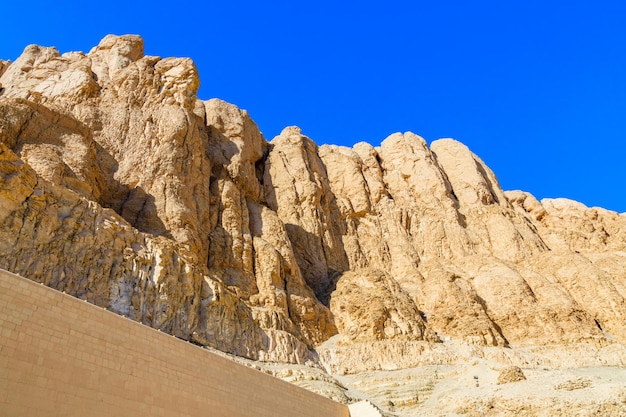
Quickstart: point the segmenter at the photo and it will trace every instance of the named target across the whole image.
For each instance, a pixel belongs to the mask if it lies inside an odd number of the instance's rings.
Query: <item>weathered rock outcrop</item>
[[[499,374],[497,384],[504,384],[516,382],[526,380],[526,378],[523,372],[520,368],[516,366],[511,366],[513,367],[508,367],[502,370]]]
[[[268,145],[246,113],[220,101],[201,102],[195,98],[199,82],[195,67],[190,59],[163,59],[143,55],[143,40],[136,36],[108,36],[88,54],[72,53],[61,55],[53,48],[30,46],[4,72],[1,83],[5,87],[0,98],[0,135],[8,171],[2,182],[2,198],[15,203],[9,207],[3,204],[1,266],[184,338],[256,359],[302,361],[313,358],[308,349],[336,332],[328,309],[318,301],[303,280],[281,222],[276,213],[259,204],[262,198],[256,163],[264,157]],[[96,227],[102,214],[106,213],[107,228]],[[12,183],[23,177],[18,186]]]
[[[333,362],[332,354],[386,359],[359,360],[359,369],[413,365],[405,353],[430,351],[426,345],[450,340],[478,347],[514,347],[587,343],[598,349],[626,342],[626,215],[562,200],[539,200],[521,191],[503,192],[493,172],[463,144],[448,138],[430,144],[411,132],[393,134],[376,147],[361,142],[352,148],[316,144],[292,126],[268,143],[247,113],[221,100],[197,100],[199,77],[191,59],[143,56],[143,40],[137,36],[108,36],[88,53],[60,53],[55,49],[30,45],[14,63],[0,61],[0,267],[49,285],[179,337],[253,359],[295,362],[318,361],[315,348],[333,336],[339,348],[323,349],[325,363]]]

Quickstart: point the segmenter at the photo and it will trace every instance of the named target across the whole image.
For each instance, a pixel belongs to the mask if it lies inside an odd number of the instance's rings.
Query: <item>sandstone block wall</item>
[[[356,403],[349,405],[350,415],[354,416],[363,417],[383,417],[380,411],[368,401],[361,401]]]
[[[349,417],[348,407],[213,354],[205,350],[24,278],[0,270],[0,414],[4,417],[21,416],[107,416],[115,415],[138,416],[142,415],[159,416],[314,416]]]

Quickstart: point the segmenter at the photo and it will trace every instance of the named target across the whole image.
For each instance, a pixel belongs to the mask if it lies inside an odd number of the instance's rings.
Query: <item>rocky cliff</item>
[[[0,61],[0,267],[66,292],[186,340],[256,360],[319,363],[344,370],[395,368],[421,363],[420,351],[441,351],[449,340],[469,347],[510,349],[532,346],[586,346],[596,352],[613,345],[613,362],[624,365],[626,336],[626,216],[562,199],[537,201],[530,193],[502,190],[493,172],[463,144],[448,138],[428,144],[411,132],[391,134],[378,148],[362,142],[351,148],[316,144],[295,127],[288,127],[268,143],[246,111],[219,100],[201,101],[196,96],[200,78],[191,59],[144,56],[142,39],[137,36],[108,36],[88,53],[59,53],[56,49],[30,45],[15,62]]]

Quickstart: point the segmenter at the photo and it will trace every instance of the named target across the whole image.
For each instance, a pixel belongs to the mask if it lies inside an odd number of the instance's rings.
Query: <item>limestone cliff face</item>
[[[626,342],[626,216],[564,200],[539,200],[521,191],[503,192],[491,170],[462,143],[445,138],[430,144],[411,132],[391,135],[378,148],[362,142],[351,148],[316,144],[292,126],[268,143],[246,111],[219,100],[200,101],[196,96],[200,80],[192,60],[143,56],[143,40],[136,36],[108,36],[88,53],[59,54],[55,49],[30,45],[14,63],[0,61],[0,266],[182,338],[254,359],[300,362],[317,359],[312,349],[336,334],[344,346],[403,346],[409,343],[457,340],[480,346],[520,346],[587,342],[599,346]]]
[[[88,54],[70,53],[61,56],[55,49],[31,46],[3,72],[0,102],[0,140],[3,144],[4,166],[0,266],[47,284],[183,338],[256,359],[302,361],[312,358],[309,349],[336,332],[329,310],[318,301],[303,279],[280,218],[263,204],[257,162],[264,157],[268,145],[246,113],[222,101],[200,102],[195,96],[199,83],[196,69],[190,59],[163,59],[143,55],[143,40],[137,36],[107,37]]]

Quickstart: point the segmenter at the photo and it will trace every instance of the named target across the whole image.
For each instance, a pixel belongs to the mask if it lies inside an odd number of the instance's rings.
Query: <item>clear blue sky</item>
[[[539,197],[568,197],[587,204],[626,213],[626,1],[367,1],[351,2],[243,1],[57,2],[3,0],[0,34],[0,58],[14,60],[28,43],[55,46],[61,51],[88,50],[107,34],[135,33],[144,36],[147,55],[193,57],[201,76],[200,99],[219,97],[248,110],[269,141],[287,125],[297,125],[316,142],[349,145],[363,140],[375,145],[395,131],[413,131],[430,142],[441,137],[453,137],[465,143],[494,170],[504,189],[523,189]]]

